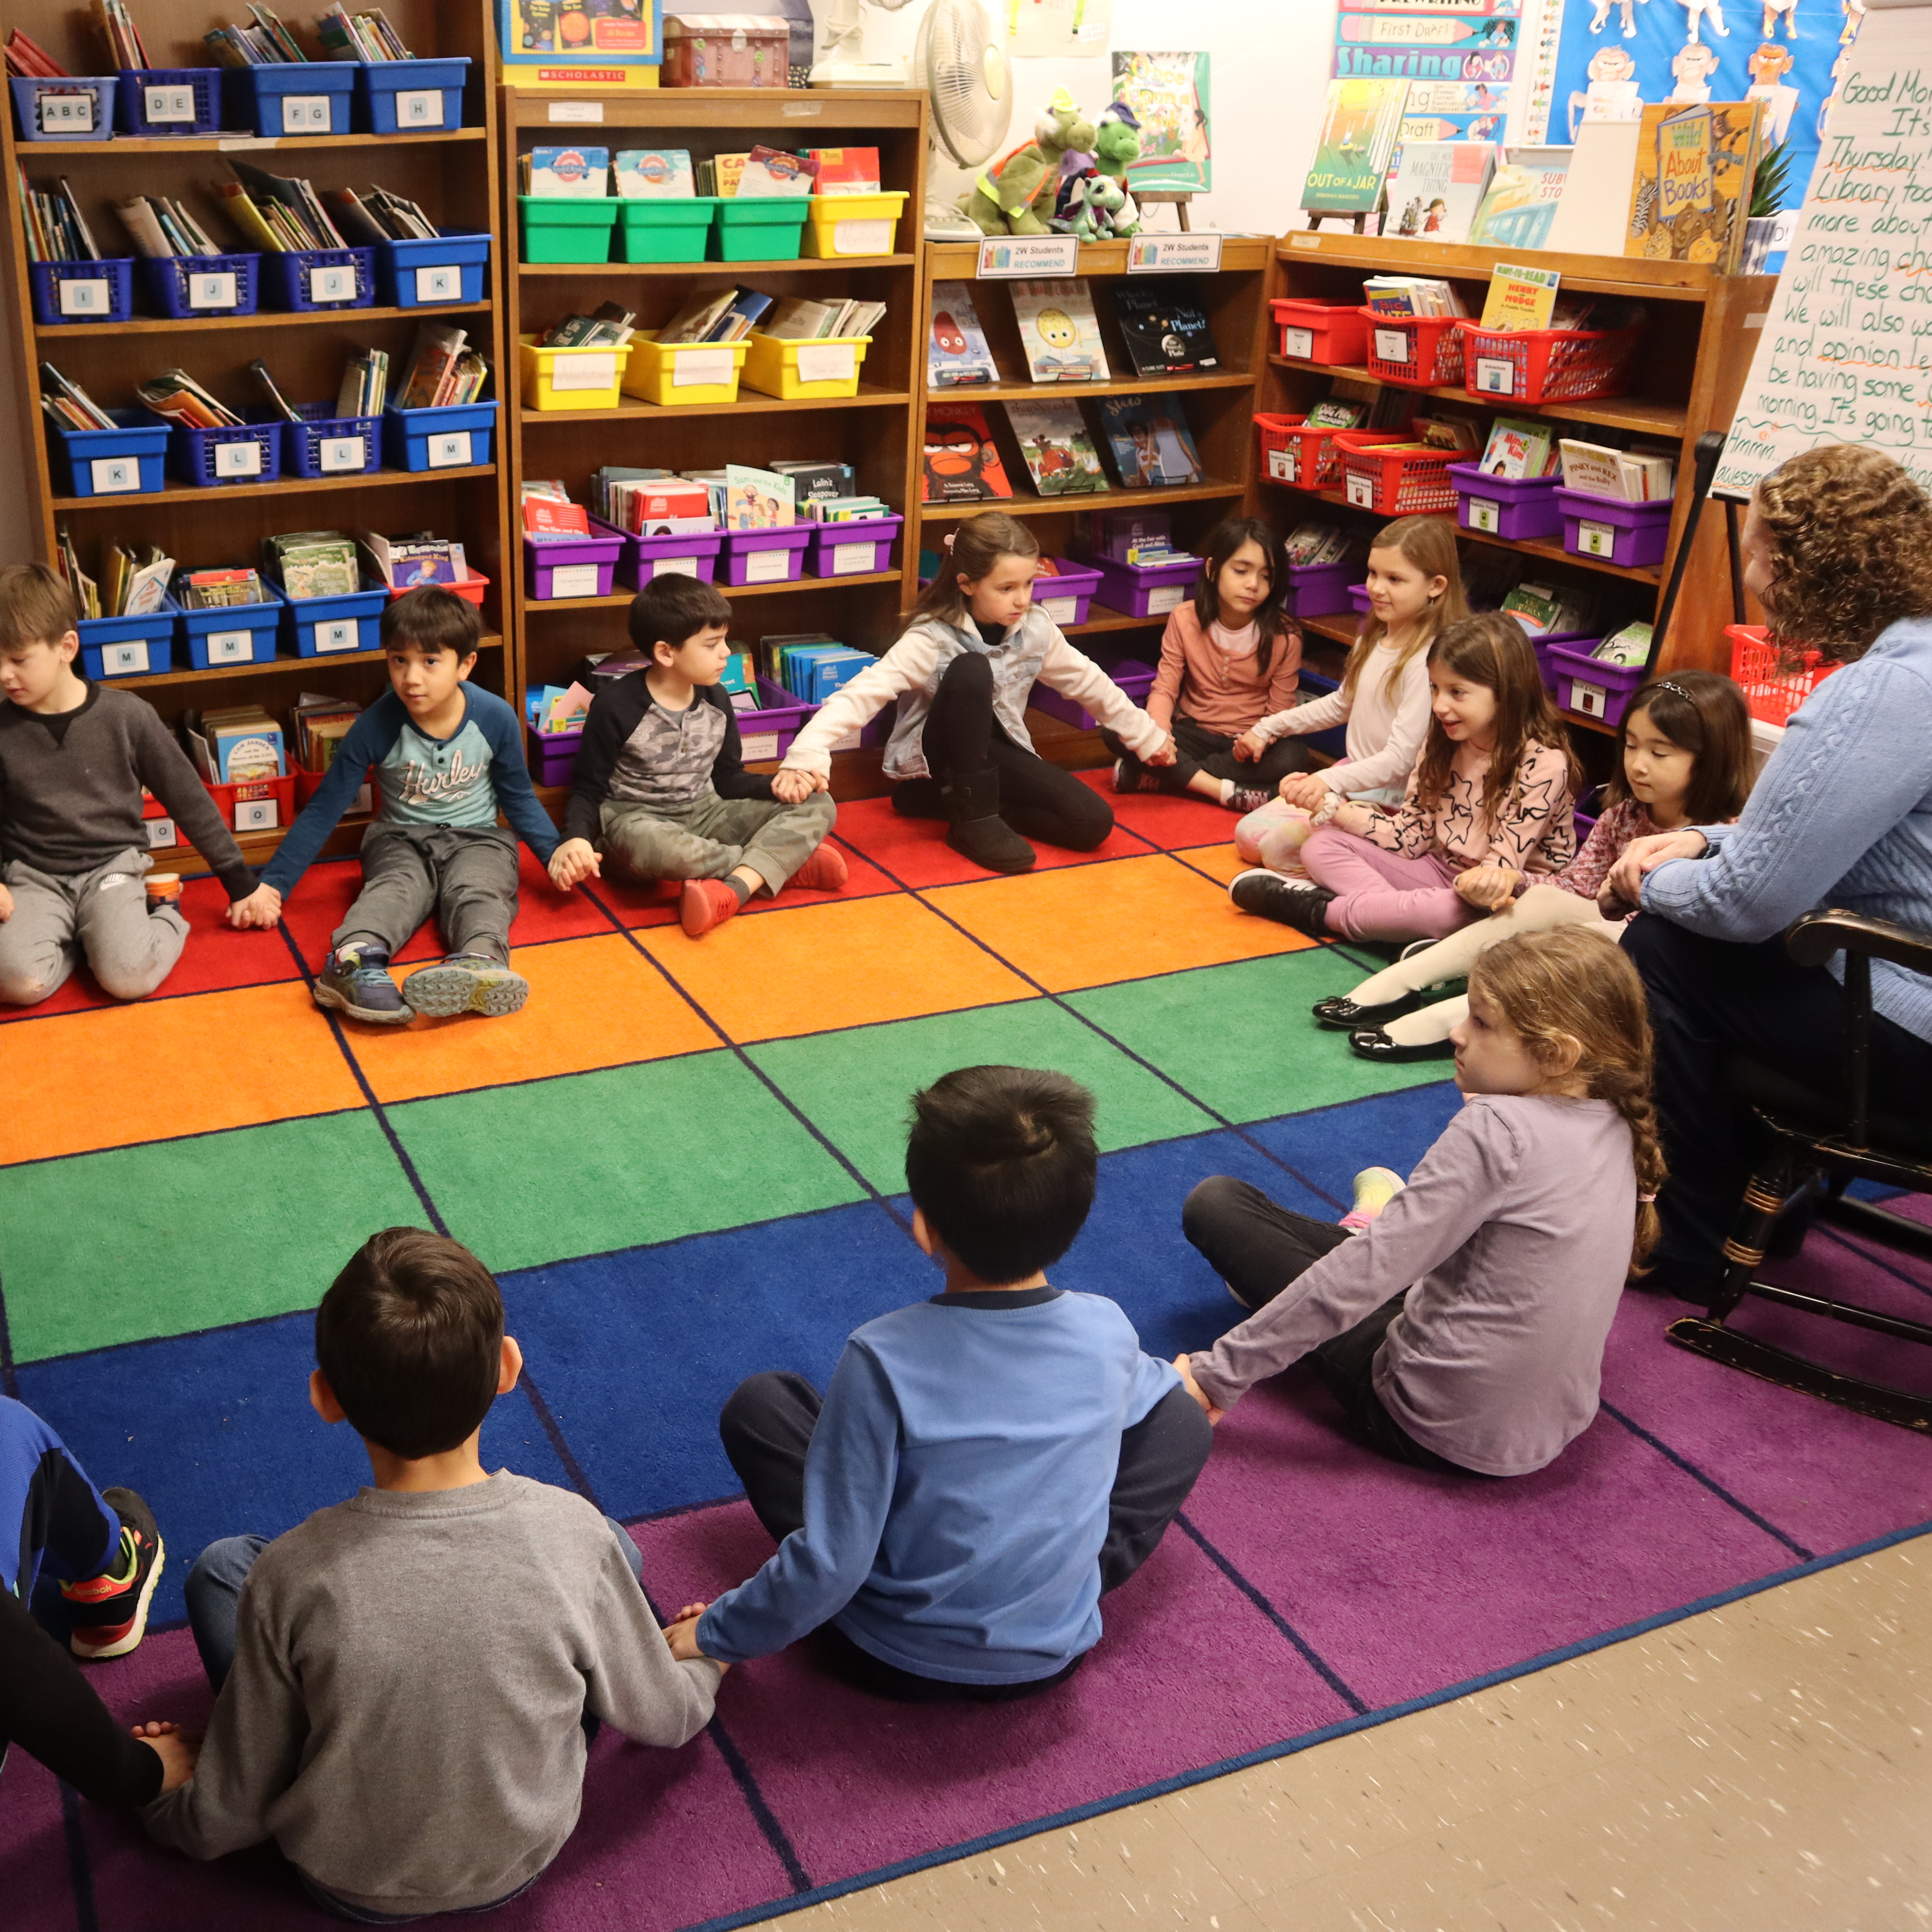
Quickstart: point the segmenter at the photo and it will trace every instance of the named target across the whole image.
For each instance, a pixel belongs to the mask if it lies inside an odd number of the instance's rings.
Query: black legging
[[[994,681],[989,656],[962,650],[943,674],[924,725],[921,746],[931,777],[899,781],[893,795],[894,808],[904,816],[940,818],[950,815],[942,788],[952,776],[970,778],[992,766],[999,774],[1000,818],[1023,837],[1071,850],[1090,851],[1105,842],[1114,827],[1114,814],[1105,799],[1069,773],[1013,743],[998,724],[993,707]]]
[[[1234,739],[1212,730],[1182,712],[1173,717],[1171,729],[1176,752],[1174,764],[1165,769],[1150,767],[1164,778],[1171,772],[1174,790],[1182,789],[1198,772],[1228,780],[1241,788],[1275,792],[1284,777],[1308,770],[1310,759],[1306,746],[1299,737],[1286,736],[1268,745],[1259,760],[1246,763],[1234,756]],[[1111,734],[1102,733],[1103,739],[1117,757],[1126,754],[1126,746]]]

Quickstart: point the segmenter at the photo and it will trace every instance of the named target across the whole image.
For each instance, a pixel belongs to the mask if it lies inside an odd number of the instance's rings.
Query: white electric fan
[[[920,22],[914,59],[915,80],[928,90],[935,146],[958,168],[970,172],[991,158],[1006,136],[1012,116],[1010,74],[1004,40],[982,0],[935,0]],[[981,232],[968,218],[933,195],[928,196],[923,225],[927,240],[977,242]]]
[[[877,61],[862,58],[862,0],[830,0],[824,19],[824,53],[812,68],[808,83],[813,88],[900,88],[908,85],[904,60]],[[897,11],[908,4],[909,0],[871,0],[884,11]]]

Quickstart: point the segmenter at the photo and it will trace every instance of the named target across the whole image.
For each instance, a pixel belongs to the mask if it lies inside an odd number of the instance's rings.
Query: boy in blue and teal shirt
[[[517,908],[518,838],[547,866],[558,843],[557,831],[536,799],[523,758],[518,721],[508,704],[467,682],[476,662],[481,620],[473,606],[446,589],[424,586],[394,600],[383,614],[381,632],[392,688],[369,707],[342,740],[320,789],[290,831],[254,893],[230,909],[234,924],[268,926],[367,778],[375,781],[381,806],[362,844],[362,890],[332,938],[330,957],[313,987],[316,1003],[369,1022],[407,1024],[416,1015],[510,1014],[525,1004],[529,985],[509,964],[508,929]],[[448,952],[440,964],[418,969],[398,988],[388,968],[394,954],[434,912]],[[500,809],[513,830],[498,827]]]

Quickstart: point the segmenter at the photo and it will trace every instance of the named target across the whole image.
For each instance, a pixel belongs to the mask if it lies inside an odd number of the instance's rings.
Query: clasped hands
[[[1620,918],[1639,909],[1642,878],[1658,867],[1674,859],[1702,857],[1709,847],[1702,833],[1694,828],[1639,837],[1627,846],[1610,869],[1598,894],[1598,908],[1606,918]]]

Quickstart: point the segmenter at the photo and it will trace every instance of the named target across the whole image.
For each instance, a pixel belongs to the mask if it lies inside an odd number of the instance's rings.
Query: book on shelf
[[[386,352],[369,348],[346,358],[338,392],[336,410],[338,418],[368,417],[381,414],[387,404],[389,358]]]
[[[1532,638],[1578,634],[1587,629],[1595,600],[1591,593],[1573,586],[1554,586],[1526,580],[1507,592],[1500,608],[1514,618]]]
[[[309,58],[282,21],[272,10],[259,4],[251,4],[248,10],[254,16],[254,24],[236,23],[207,32],[203,40],[218,64],[232,68],[308,63]]]
[[[448,584],[464,581],[469,574],[465,546],[460,542],[424,533],[392,538],[364,528],[356,532],[357,541],[373,572],[389,589],[400,590],[436,584]]]
[[[362,587],[356,542],[347,535],[334,530],[281,533],[264,538],[263,550],[284,593],[293,599],[352,595]]]
[[[5,60],[9,74],[20,78],[67,79],[73,77],[28,36],[16,27],[8,32],[4,43]]]
[[[885,312],[886,304],[848,298],[819,301],[801,297],[787,297],[778,299],[759,326],[760,334],[783,340],[823,340],[868,335]]]
[[[803,509],[814,502],[847,498],[852,494],[855,472],[851,464],[833,459],[786,458],[772,460],[766,466],[776,472],[791,478],[794,488],[794,501]]]
[[[1459,244],[1467,240],[1496,165],[1496,148],[1488,142],[1465,140],[1405,140],[1389,186],[1382,232],[1385,236]]]
[[[1640,668],[1648,662],[1654,629],[1650,623],[1634,620],[1596,644],[1590,654],[1594,659],[1625,668]]]
[[[292,711],[290,722],[296,760],[310,773],[320,775],[328,768],[344,737],[361,716],[361,707],[352,701],[338,700],[321,694],[299,694]]]
[[[652,536],[701,532],[716,527],[718,514],[713,508],[710,490],[706,482],[674,476],[662,470],[607,465],[592,474],[590,491],[592,506],[600,521],[631,534]]]
[[[1015,402],[1006,406],[1007,421],[1038,492],[1042,497],[1085,494],[1105,490],[1106,484],[1102,463],[1077,404],[1070,400]]]
[[[123,0],[92,0],[92,9],[98,28],[104,40],[112,70],[147,69],[153,67],[139,29]]]
[[[538,542],[584,538],[590,535],[587,508],[570,500],[567,487],[561,480],[524,479],[519,488],[522,534]]]
[[[1473,454],[1477,449],[1479,440],[1474,424],[1465,418],[1450,417],[1420,417],[1412,419],[1412,430],[1421,446],[1430,448]]]
[[[753,530],[792,526],[797,522],[796,485],[791,476],[761,467],[733,464],[726,465],[725,527],[735,530]]]
[[[949,400],[934,401],[928,407],[922,443],[922,502],[930,504],[1008,499],[1013,494],[982,406]]]
[[[1625,448],[1568,437],[1561,439],[1558,445],[1565,488],[1581,493],[1632,503],[1666,500],[1674,493],[1675,459],[1668,452]]]
[[[1396,317],[1466,316],[1467,309],[1455,284],[1442,278],[1379,274],[1365,278],[1363,285],[1364,305],[1378,314]]]
[[[746,158],[734,192],[738,198],[804,197],[815,193],[816,165],[808,158],[760,144],[754,146]]]
[[[1492,420],[1478,467],[1484,473],[1511,479],[1538,478],[1550,473],[1558,464],[1554,427],[1544,421],[1498,416]]]
[[[140,386],[135,393],[136,400],[146,408],[182,427],[204,429],[241,426],[243,419],[182,369],[171,368]]]
[[[316,18],[316,38],[330,58],[354,60],[370,64],[415,58],[380,7],[352,14],[340,4],[333,5]]]
[[[176,568],[175,560],[154,544],[127,547],[115,542],[104,546],[102,568],[98,584],[80,572],[70,536],[64,526],[58,533],[57,565],[75,592],[82,616],[88,618],[148,616],[160,610]]]
[[[202,711],[191,710],[183,715],[180,730],[190,758],[206,782],[236,784],[286,776],[285,741],[281,726],[258,704]]]
[[[614,154],[611,178],[616,194],[623,199],[680,199],[692,197],[696,190],[692,156],[687,149],[620,149]]]
[[[1539,331],[1550,328],[1556,304],[1560,276],[1557,271],[1527,264],[1498,262],[1494,263],[1480,320],[1483,328],[1501,332]]]
[[[601,146],[538,146],[519,160],[521,193],[536,199],[596,199],[606,196],[609,182],[610,150]]]
[[[1316,154],[1305,178],[1299,206],[1305,210],[1341,213],[1372,213],[1381,204],[1410,85],[1406,80],[1337,79],[1329,82]]]
[[[1113,290],[1113,310],[1127,358],[1137,376],[1202,373],[1221,367],[1207,314],[1191,279],[1160,278],[1154,281],[1124,282]]]
[[[1366,404],[1350,398],[1332,396],[1317,400],[1310,407],[1305,419],[1305,428],[1356,428],[1363,426],[1370,412]]]
[[[1600,121],[1587,118],[1580,124],[1562,196],[1545,245],[1552,251],[1586,254],[1620,254],[1624,252],[1642,124],[1640,120]]]
[[[78,430],[111,429],[116,427],[112,417],[82,388],[70,381],[51,363],[43,362],[38,367],[43,410],[60,427]]]
[[[410,357],[394,406],[402,410],[465,404],[479,397],[488,379],[488,366],[481,354],[467,346],[467,332],[445,323],[419,324]]]
[[[348,244],[308,179],[274,176],[250,164],[229,157],[226,161],[236,179],[214,184],[214,192],[238,227],[272,253],[344,249]]]
[[[572,314],[547,332],[541,338],[541,346],[551,347],[617,346],[627,344],[635,333],[636,313],[608,301],[590,314]]]
[[[999,372],[979,317],[971,285],[964,281],[936,281],[932,286],[933,313],[928,350],[928,384],[935,388],[985,386],[998,382]]]
[[[1190,555],[1173,544],[1172,518],[1169,512],[1133,510],[1105,512],[1095,518],[1094,547],[1096,554],[1114,561],[1142,564],[1178,561]]]
[[[1183,404],[1178,397],[1126,396],[1098,398],[1100,423],[1112,453],[1118,481],[1123,488],[1167,487],[1199,482],[1204,475]],[[1052,406],[1077,409],[1070,403]]]
[[[1506,149],[1504,160],[1495,172],[1472,228],[1469,239],[1472,244],[1526,249],[1545,248],[1564,186],[1572,152],[1568,146],[1513,146]]]
[[[30,260],[73,262],[104,260],[67,178],[60,177],[56,190],[49,191],[32,188],[22,166],[17,176],[23,229]]]
[[[321,200],[346,239],[358,245],[379,244],[389,241],[434,240],[439,234],[438,228],[418,203],[392,191],[373,185],[359,192],[347,188],[325,191]]]
[[[884,500],[870,495],[853,495],[827,498],[814,498],[800,505],[808,520],[833,524],[844,524],[874,520],[895,514]]]
[[[1309,568],[1340,562],[1348,556],[1353,547],[1348,533],[1339,525],[1310,522],[1298,526],[1283,538],[1283,548],[1290,566]]]
[[[696,162],[694,170],[698,193],[710,197],[736,198],[744,170],[749,159],[748,152],[722,152]]]
[[[815,192],[823,196],[836,196],[876,194],[880,191],[881,179],[879,151],[875,146],[808,148],[805,154],[814,164],[816,182]]]
[[[656,340],[662,345],[732,342],[747,335],[771,307],[773,298],[747,288],[731,285],[694,291],[657,332]]]
[[[1082,278],[1062,280],[1015,280],[1011,290],[1014,310],[1032,380],[1036,382],[1105,382],[1111,374],[1088,284]]]
[[[188,572],[179,578],[176,593],[177,602],[187,609],[235,608],[259,604],[268,601],[257,572],[250,567],[204,568]]]
[[[1762,100],[1684,105],[1670,103],[1644,107],[1631,185],[1628,230],[1622,251],[1626,256],[1709,264],[1720,274],[1734,274],[1741,258],[1751,184],[1759,157],[1766,109]]]
[[[114,213],[127,233],[136,254],[147,260],[214,256],[226,253],[184,202],[159,195],[134,196],[113,202]]]

